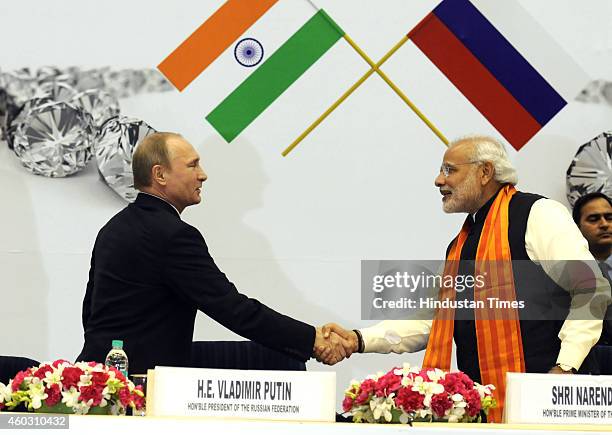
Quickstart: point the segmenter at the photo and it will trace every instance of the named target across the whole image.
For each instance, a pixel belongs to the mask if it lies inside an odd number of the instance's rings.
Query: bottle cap
[[[113,348],[117,348],[122,349],[123,347],[123,340],[112,340],[112,346]]]

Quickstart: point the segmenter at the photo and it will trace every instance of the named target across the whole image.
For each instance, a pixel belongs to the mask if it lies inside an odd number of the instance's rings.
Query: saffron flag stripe
[[[227,49],[239,37],[273,6],[279,0],[259,0],[255,1],[235,0],[228,0],[211,16],[168,56],[157,67],[180,92],[186,87]]]
[[[446,26],[466,47],[540,124],[544,125],[568,103],[563,98],[547,81],[515,48],[469,0],[447,0],[439,4],[433,12]]]
[[[293,83],[344,35],[343,30],[322,10],[320,10],[307,22],[242,83],[215,108],[206,118],[211,125],[229,142],[234,139]]]
[[[556,91],[567,101],[573,100],[590,80],[589,76],[585,72],[568,53],[564,48],[560,46],[532,15],[516,1],[480,0],[470,0],[480,12],[484,14],[487,18],[512,44],[529,62],[536,70],[543,74]]]
[[[532,137],[540,130],[541,126],[534,118],[497,80],[434,14],[431,13],[408,35],[419,48],[512,145],[517,151]]]

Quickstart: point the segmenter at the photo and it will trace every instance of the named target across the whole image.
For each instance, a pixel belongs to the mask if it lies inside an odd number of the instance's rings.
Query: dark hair
[[[580,221],[582,208],[589,202],[595,199],[601,198],[606,200],[612,207],[612,200],[608,196],[601,192],[592,192],[580,197],[575,203],[573,209],[572,214],[574,222],[579,226]]]
[[[170,166],[170,159],[167,144],[168,139],[175,138],[181,138],[182,136],[176,133],[166,132],[157,132],[147,136],[140,141],[137,146],[133,155],[132,162],[132,169],[134,180],[134,187],[139,190],[143,188],[151,185],[152,179],[151,169],[155,165]]]

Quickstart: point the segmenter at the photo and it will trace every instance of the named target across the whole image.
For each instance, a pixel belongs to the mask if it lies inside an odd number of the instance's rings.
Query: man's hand
[[[563,370],[560,366],[556,365],[550,369],[548,373],[551,374],[573,374],[575,373],[571,370],[566,370],[568,371]]]
[[[342,360],[350,356],[346,349],[350,347],[350,343],[339,335],[333,332],[329,332],[324,336],[322,328],[316,328],[316,334],[313,352],[318,361],[329,365],[333,365]]]
[[[347,345],[345,350],[349,356],[353,353],[358,351],[358,339],[357,335],[354,331],[345,329],[339,325],[335,323],[328,323],[322,327],[323,334],[325,338],[329,337],[331,333],[335,333],[344,339]]]
[[[356,333],[353,331],[347,330],[334,323],[325,324],[321,329],[323,334],[323,339],[332,341],[333,346],[323,347],[319,348],[316,354],[318,360],[327,364],[333,365],[345,358],[349,358],[352,354],[358,350],[358,339]]]

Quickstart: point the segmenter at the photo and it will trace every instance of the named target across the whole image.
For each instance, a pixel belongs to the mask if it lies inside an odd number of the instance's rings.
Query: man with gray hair
[[[515,189],[517,175],[502,144],[492,138],[483,136],[470,136],[453,141],[445,153],[435,184],[442,196],[442,208],[447,213],[467,213],[466,219],[458,235],[447,248],[444,275],[485,275],[488,283],[480,288],[474,286],[462,293],[461,298],[476,302],[486,302],[489,297],[508,302],[504,309],[462,310],[461,316],[456,308],[442,308],[437,311],[433,320],[387,320],[368,328],[348,331],[335,324],[326,325],[323,332],[334,331],[352,343],[346,353],[358,352],[397,353],[427,350],[422,366],[450,369],[453,338],[456,345],[457,366],[477,382],[495,385],[499,407],[491,411],[489,421],[500,422],[503,408],[506,372],[575,373],[601,334],[603,314],[610,298],[610,290],[588,249],[588,245],[574,224],[568,211],[562,204],[535,194],[519,192]],[[564,284],[556,267],[568,260],[580,260],[580,264],[589,264],[588,273],[590,279],[580,281],[590,290],[586,297],[595,316],[578,318],[569,314],[569,306],[584,304],[585,292],[576,276],[570,279],[571,285]],[[519,302],[549,302],[549,297],[564,304],[566,311],[546,319],[535,317],[521,310]],[[452,288],[441,288],[438,299],[454,301],[459,294]]]

